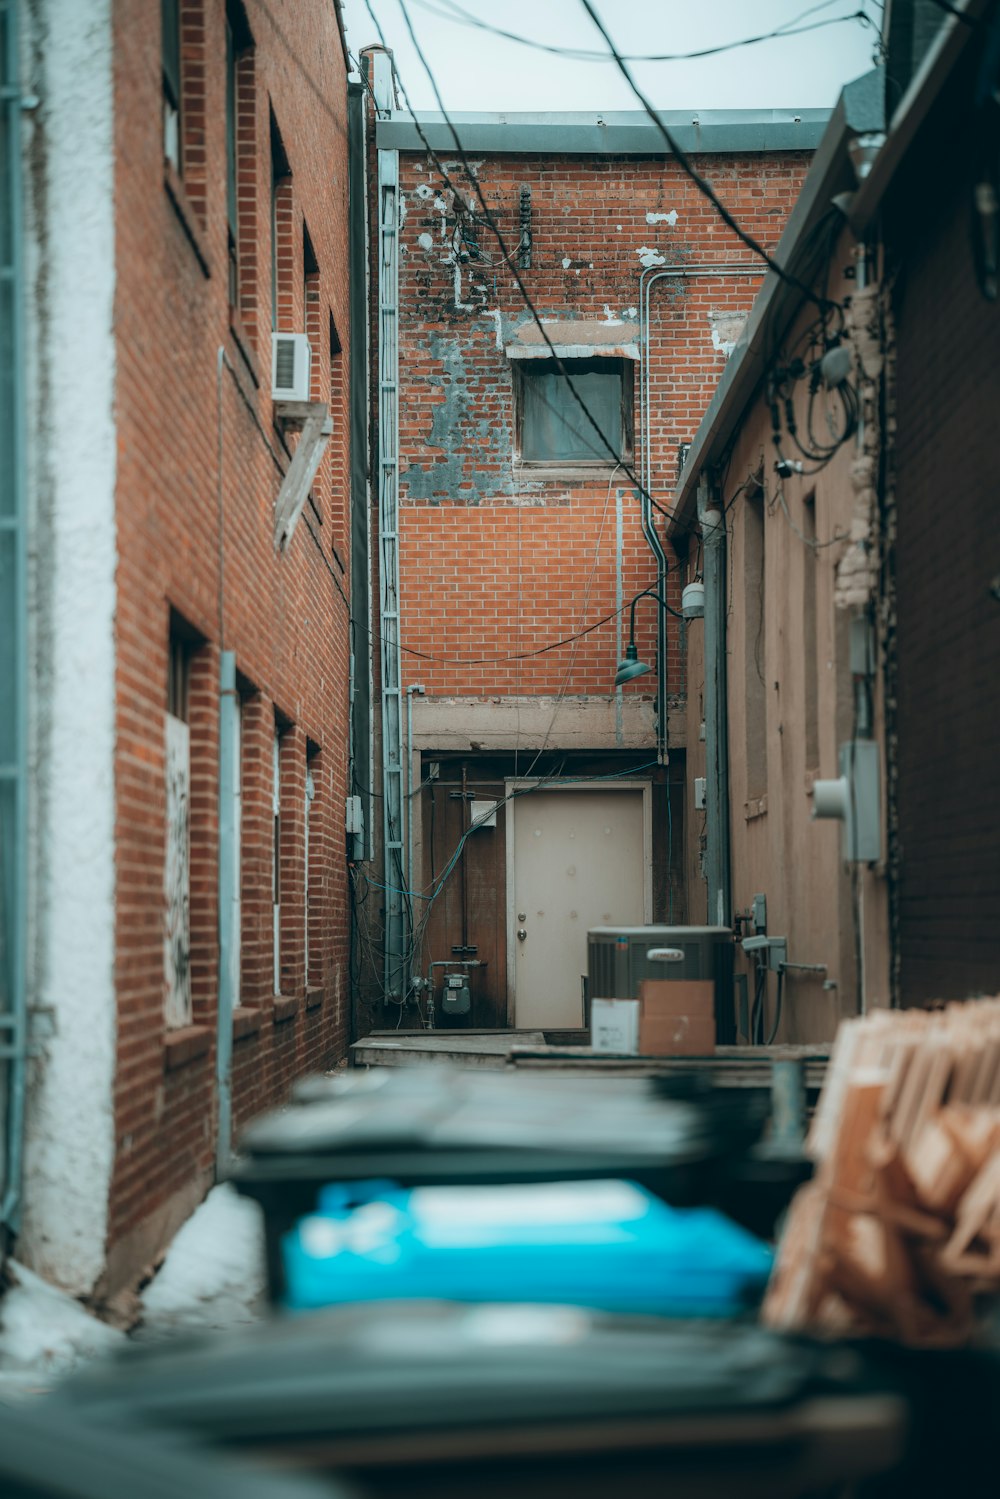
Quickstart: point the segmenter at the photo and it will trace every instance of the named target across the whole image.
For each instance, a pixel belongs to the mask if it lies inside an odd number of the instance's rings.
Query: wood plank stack
[[[1000,997],[947,1006],[939,1011],[876,1012],[841,1025],[808,1142],[817,1175],[793,1200],[762,1315],[772,1327],[844,1335],[878,1335],[917,1345],[945,1346],[964,1342],[974,1329],[980,1299],[1000,1294]]]

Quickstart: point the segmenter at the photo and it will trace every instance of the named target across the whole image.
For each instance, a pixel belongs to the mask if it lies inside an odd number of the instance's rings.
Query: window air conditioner
[[[301,333],[273,332],[272,337],[272,398],[276,401],[308,401],[310,396],[310,374],[311,352],[308,337]]]

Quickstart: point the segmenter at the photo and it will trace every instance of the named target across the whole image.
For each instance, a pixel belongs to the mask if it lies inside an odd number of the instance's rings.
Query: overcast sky
[[[878,0],[617,0],[596,0],[596,6],[619,51],[647,54],[680,53],[744,40],[796,21],[800,27],[823,27],[694,60],[634,63],[635,77],[657,106],[664,109],[786,107],[833,107],[843,84],[871,69],[882,7]],[[558,48],[603,51],[604,43],[578,0],[371,0],[412,105],[419,110],[437,109],[430,83],[410,40],[401,7],[404,3],[449,111],[575,111],[636,109],[640,107],[613,64],[552,55],[496,36],[462,20],[460,10],[484,23]],[[377,40],[377,33],[363,0],[343,0],[351,53]],[[855,17],[864,10],[873,24],[866,26]]]

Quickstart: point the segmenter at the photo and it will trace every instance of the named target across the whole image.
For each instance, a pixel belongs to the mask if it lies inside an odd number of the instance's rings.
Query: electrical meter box
[[[716,1035],[720,1045],[736,1044],[733,971],[734,939],[731,928],[714,926],[688,927],[657,925],[640,927],[596,927],[588,931],[587,1024],[591,998],[638,999],[641,980],[710,980],[714,983]]]
[[[445,1015],[468,1015],[471,1009],[471,992],[468,976],[463,973],[450,973],[445,975],[441,998],[441,1010]]]

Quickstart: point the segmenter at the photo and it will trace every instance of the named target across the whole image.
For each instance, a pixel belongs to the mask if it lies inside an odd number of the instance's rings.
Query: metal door
[[[514,798],[509,804],[513,829],[508,887],[509,979],[515,1025],[519,1028],[571,1028],[583,1025],[582,978],[587,969],[587,934],[590,927],[611,924],[640,924],[647,919],[649,892],[648,822],[643,787],[538,790]]]

